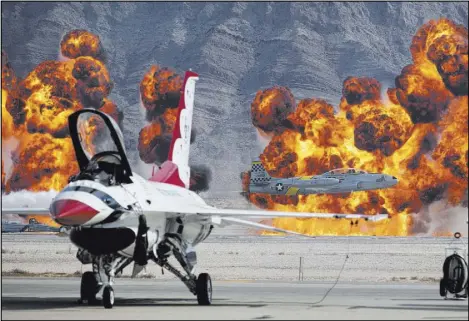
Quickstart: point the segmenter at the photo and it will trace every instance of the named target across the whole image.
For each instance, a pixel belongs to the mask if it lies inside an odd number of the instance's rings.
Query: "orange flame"
[[[5,189],[6,173],[4,167],[4,161],[2,157],[1,168],[1,189],[3,190]]]
[[[182,78],[172,70],[166,67],[162,67],[153,65],[143,78],[140,85],[141,100],[147,112],[147,120],[151,122],[140,131],[138,148],[141,159],[147,163],[162,163],[167,159],[173,130],[176,122],[177,112],[177,108],[180,96],[180,92],[182,87]]]
[[[69,176],[78,170],[70,138],[57,139],[48,134],[42,134],[36,133],[23,136],[18,147],[13,153],[13,160],[15,164],[11,176],[7,182],[6,187],[6,191],[21,190],[26,189],[31,191],[58,190],[66,185]]]
[[[122,127],[123,116],[123,112],[118,110],[116,104],[107,98],[103,98],[103,103],[99,110],[105,113],[110,116]]]
[[[62,55],[66,57],[74,59],[79,57],[88,56],[102,60],[104,52],[101,42],[98,36],[91,33],[85,30],[74,30],[67,33],[63,38],[60,44],[61,50]]]
[[[28,215],[27,218],[28,221],[33,218],[39,223],[53,227],[60,227],[60,225],[52,220],[50,217],[35,215]]]
[[[22,80],[17,80],[13,70],[7,60],[6,54],[2,53],[2,140],[12,136],[20,140],[17,148],[12,152],[13,168],[10,177],[6,178],[2,166],[2,187],[6,193],[24,189],[34,191],[59,190],[67,184],[68,178],[78,170],[71,141],[68,134],[68,116],[75,111],[87,107],[99,108],[108,113],[117,120],[121,120],[122,116],[112,101],[107,98],[112,89],[112,83],[106,67],[103,62],[104,53],[98,36],[83,30],[73,30],[65,35],[61,43],[62,54],[66,57],[72,58],[65,61],[46,61],[39,64]]]
[[[183,82],[182,78],[172,70],[166,67],[161,67],[157,65],[153,65],[143,78],[140,85],[140,90],[142,102],[147,111],[147,118],[149,121],[156,120],[157,117],[165,113],[168,109],[177,108],[179,100],[181,87]]]
[[[265,90],[259,90],[256,95],[251,105],[252,122],[254,126],[261,130],[260,134],[268,133],[274,130],[279,130],[279,128],[285,120],[289,113],[292,112],[295,104],[294,98],[289,88],[276,86]]]
[[[249,201],[263,208],[281,211],[352,213],[374,214],[389,213],[390,219],[374,223],[362,220],[352,221],[317,219],[297,219],[285,218],[273,220],[274,226],[313,235],[388,235],[405,236],[418,231],[411,214],[425,211],[425,206],[440,199],[452,205],[463,204],[467,196],[468,154],[467,41],[467,29],[446,19],[431,21],[419,30],[413,40],[411,48],[414,64],[405,67],[396,79],[396,87],[388,90],[388,101],[381,98],[381,85],[376,79],[348,77],[345,81],[339,111],[334,114],[333,107],[321,99],[308,99],[300,101],[295,111],[287,115],[287,122],[277,123],[271,141],[260,156],[261,160],[269,174],[275,177],[286,177],[319,174],[338,167],[357,167],[372,172],[381,172],[399,177],[399,184],[393,188],[373,191],[356,192],[345,195],[277,196],[247,193],[250,172],[242,173],[243,189]],[[269,110],[270,100],[261,101],[256,97],[255,106],[265,105],[261,110]],[[258,116],[259,111],[252,112],[253,123],[259,128]]]
[[[157,162],[159,159],[160,161],[167,156],[161,155],[160,159],[157,158],[158,153],[161,149],[162,139],[162,135],[163,131],[162,126],[160,122],[153,122],[141,129],[139,136],[139,141],[138,148],[141,159],[148,164]]]

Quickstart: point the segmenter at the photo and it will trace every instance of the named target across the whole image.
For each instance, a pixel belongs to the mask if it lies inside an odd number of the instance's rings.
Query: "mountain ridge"
[[[197,132],[197,138],[191,149],[191,164],[207,164],[212,170],[212,180],[209,191],[202,194],[209,196],[214,192],[241,190],[240,172],[249,169],[251,159],[262,151],[250,115],[250,104],[257,90],[277,85],[290,87],[296,101],[305,98],[322,98],[337,107],[341,96],[342,84],[347,76],[366,76],[376,78],[385,86],[394,86],[394,80],[404,66],[411,63],[410,44],[415,31],[431,19],[445,17],[467,27],[468,3],[403,3],[260,3],[254,2],[242,3],[107,3],[2,3],[2,49],[6,51],[16,73],[22,78],[43,60],[59,60],[60,42],[64,34],[73,29],[85,29],[100,36],[107,56],[106,64],[114,84],[110,97],[124,113],[124,134],[129,157],[134,164],[140,163],[137,150],[139,132],[145,125],[139,90],[140,82],[152,64],[171,67],[181,74],[190,67],[201,76],[196,88],[194,126]]]

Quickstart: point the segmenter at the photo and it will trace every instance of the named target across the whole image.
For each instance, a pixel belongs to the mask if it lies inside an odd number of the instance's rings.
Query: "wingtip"
[[[375,222],[380,221],[386,219],[388,219],[390,217],[389,214],[377,214],[366,218],[367,221],[371,221]]]

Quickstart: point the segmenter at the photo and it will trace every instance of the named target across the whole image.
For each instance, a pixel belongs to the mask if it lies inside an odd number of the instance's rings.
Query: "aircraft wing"
[[[241,218],[276,218],[280,217],[303,218],[320,218],[353,219],[363,219],[373,221],[378,221],[390,217],[386,214],[371,215],[355,214],[313,213],[281,212],[277,211],[247,210],[224,209],[210,208],[202,208],[200,209],[194,209],[198,215],[210,220],[213,225],[217,225],[221,227],[228,225],[236,225],[245,226],[261,230],[267,230],[300,236],[313,238],[315,237],[300,233],[246,220]]]
[[[2,208],[1,212],[3,216],[4,215],[11,214],[24,215],[22,216],[29,215],[40,215],[49,216],[50,212],[48,208]]]
[[[237,225],[249,227],[261,230],[266,230],[300,236],[315,238],[311,236],[259,223],[246,220],[241,218],[259,219],[285,217],[298,218],[317,218],[356,219],[363,219],[371,221],[379,221],[390,217],[386,214],[371,215],[355,214],[317,213],[285,212],[275,211],[231,209],[220,209],[208,206],[206,207],[191,206],[183,210],[180,208],[166,208],[161,210],[174,214],[184,213],[196,215],[203,219],[209,219],[212,224],[222,227],[228,225]],[[49,209],[45,208],[2,208],[2,215],[8,214],[27,215],[50,215]],[[144,211],[145,214],[152,214],[148,212]]]
[[[313,213],[291,212],[270,211],[258,210],[227,209],[209,208],[203,208],[193,209],[199,215],[203,215],[225,217],[227,216],[249,218],[276,218],[281,217],[304,218],[329,218],[344,219],[363,219],[371,221],[378,221],[389,218],[388,214],[367,215],[361,214],[348,214],[326,213]]]
[[[260,219],[265,218],[291,217],[294,218],[324,218],[347,219],[364,219],[370,221],[379,221],[390,217],[386,214],[369,215],[359,214],[348,214],[326,213],[312,213],[290,212],[270,211],[260,210],[226,209],[222,209],[210,207],[192,207],[191,209],[187,208],[182,211],[191,214],[195,214],[203,216],[233,217],[254,218]],[[42,215],[47,216],[51,214],[48,208],[2,208],[2,215],[10,214],[25,215]],[[171,212],[170,208],[163,211]],[[176,212],[180,213],[179,208]]]
[[[217,218],[212,218],[212,224],[223,226],[228,225],[236,225],[245,226],[262,230],[266,230],[283,233],[306,237],[310,238],[314,238],[316,237],[300,233],[271,226],[264,224],[240,219],[233,217],[224,217],[217,220]]]

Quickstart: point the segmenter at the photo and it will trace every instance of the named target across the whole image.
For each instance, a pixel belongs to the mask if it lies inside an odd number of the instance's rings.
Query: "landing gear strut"
[[[93,271],[88,271],[83,274],[81,279],[80,296],[79,304],[86,300],[90,306],[97,303],[96,295],[103,287],[102,300],[103,306],[106,308],[112,308],[114,304],[114,291],[112,287],[115,275],[121,273],[125,267],[129,265],[132,261],[132,259],[116,255],[111,255],[93,256],[82,250],[77,255],[81,262],[92,263]]]
[[[151,258],[155,263],[168,270],[176,276],[187,286],[191,293],[197,296],[198,305],[210,305],[212,301],[212,282],[209,273],[200,273],[198,277],[193,273],[195,266],[195,262],[189,261],[187,256],[184,252],[181,240],[173,234],[171,238],[167,238],[165,242],[160,243],[159,247]],[[167,258],[171,252],[187,274],[185,275],[168,263]]]

